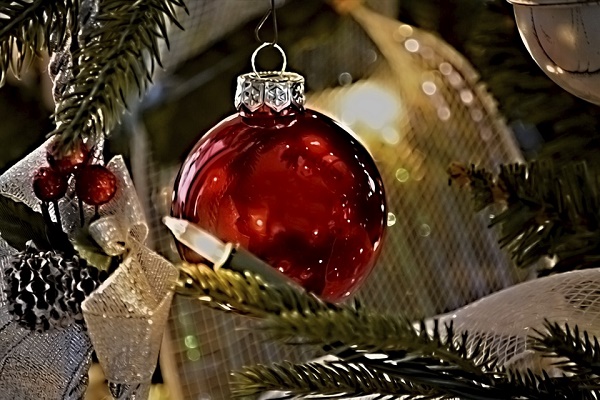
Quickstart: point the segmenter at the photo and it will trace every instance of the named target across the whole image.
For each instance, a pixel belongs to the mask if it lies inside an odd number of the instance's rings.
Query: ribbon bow
[[[122,255],[124,259],[115,272],[81,304],[88,331],[77,325],[40,333],[23,328],[10,316],[4,289],[3,272],[11,265],[11,256],[18,252],[0,237],[0,344],[0,390],[6,398],[81,399],[86,389],[92,346],[109,381],[111,393],[118,399],[147,399],[151,377],[154,371],[173,294],[172,288],[178,276],[177,268],[144,245],[148,229],[138,197],[122,157],[115,157],[106,165],[117,177],[117,193],[111,201],[100,208],[100,217],[89,225],[89,234],[108,256]],[[0,194],[21,202],[39,213],[41,204],[32,191],[33,174],[41,166],[45,165],[47,141],[0,177]],[[60,200],[59,205],[64,230],[70,237],[80,228],[78,203],[69,197]],[[94,208],[84,206],[85,220],[90,220],[94,213]]]
[[[118,194],[100,211],[101,217],[89,225],[89,233],[108,255],[125,255],[124,260],[115,272],[81,304],[83,313],[93,345],[110,385],[111,392],[115,398],[147,398],[151,378],[155,368],[164,330],[167,323],[174,285],[178,276],[178,271],[172,264],[146,247],[144,243],[148,233],[148,229],[137,194],[122,158],[117,156],[106,165],[117,177]]]

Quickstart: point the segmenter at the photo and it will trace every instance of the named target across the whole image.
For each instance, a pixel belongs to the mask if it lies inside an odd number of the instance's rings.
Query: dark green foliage
[[[181,267],[181,276],[178,292],[197,299],[213,307],[262,319],[261,329],[270,335],[287,343],[321,345],[326,353],[337,357],[338,361],[295,365],[289,363],[250,367],[234,374],[234,392],[237,397],[254,398],[264,391],[277,390],[284,392],[281,398],[319,394],[329,398],[347,398],[358,395],[403,396],[410,398],[456,398],[477,400],[504,399],[596,399],[598,376],[586,380],[550,376],[544,372],[537,374],[531,371],[506,370],[489,350],[490,344],[473,338],[467,333],[456,333],[452,325],[441,325],[435,320],[414,325],[400,315],[394,316],[378,314],[356,305],[352,306],[329,304],[291,285],[270,286],[261,277],[248,272],[244,274],[223,268],[214,270],[204,265],[185,265]],[[577,354],[581,353],[580,346],[574,350],[567,347],[562,354],[577,363]],[[550,332],[548,341],[562,340],[560,333]],[[546,349],[544,343],[540,342],[540,349]]]
[[[319,394],[327,398],[339,398],[340,393],[350,397],[374,394],[387,395],[411,395],[418,394],[426,396],[421,398],[449,398],[442,393],[427,387],[415,385],[401,379],[388,375],[373,368],[361,364],[342,362],[329,362],[324,364],[318,363],[311,363],[295,365],[290,363],[276,364],[269,366],[259,365],[245,368],[238,372],[233,374],[234,384],[233,397],[240,398],[271,390],[280,390],[284,384],[286,389],[292,395],[304,395]]]
[[[553,323],[549,321],[544,322],[545,331],[536,331],[537,335],[535,349],[548,357],[556,358],[555,365],[559,367],[563,370],[575,374],[583,380],[589,380],[592,375],[597,377],[600,376],[600,345],[596,337],[590,337],[587,331],[580,332],[578,327],[571,329],[568,324],[562,326],[557,323]]]
[[[0,0],[0,11],[2,15],[0,19],[0,86],[4,83],[9,67],[15,75],[19,76],[26,64],[32,61],[33,57],[49,47],[51,39],[58,47],[66,38],[65,33],[69,28],[70,21],[75,21],[78,11],[78,1],[68,0],[35,0],[31,1],[17,0]]]
[[[553,268],[541,271],[541,275],[595,267],[600,259],[600,182],[597,174],[590,170],[585,162],[568,163],[561,167],[556,166],[554,162],[547,160],[522,165],[518,164],[502,166],[498,175],[494,177],[484,170],[473,168],[466,173],[469,177],[474,203],[477,210],[496,204],[503,206],[504,210],[492,218],[491,226],[499,226],[501,234],[500,245],[506,248],[515,262],[520,267],[528,267],[544,256],[556,257],[557,261]]]
[[[105,135],[117,124],[131,94],[137,92],[141,96],[147,88],[156,64],[160,65],[159,40],[167,40],[167,22],[178,24],[175,15],[175,7],[186,7],[181,0],[144,0],[135,2],[122,0],[105,0],[100,3],[100,8],[96,18],[97,26],[93,25],[82,39],[84,43],[73,55],[77,73],[67,85],[66,93],[57,106],[55,116],[57,127],[52,134],[60,135],[62,148],[66,148],[76,138],[82,135],[95,137]]]

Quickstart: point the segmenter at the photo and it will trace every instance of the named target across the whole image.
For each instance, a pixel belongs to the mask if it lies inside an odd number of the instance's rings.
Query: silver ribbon
[[[148,233],[148,229],[141,205],[122,157],[116,157],[106,165],[117,177],[117,194],[108,204],[100,209],[101,217],[89,225],[89,233],[108,255],[125,255],[124,260],[115,272],[93,293],[82,304],[83,313],[94,348],[109,383],[114,398],[142,400],[148,397],[151,378],[155,369],[173,294],[173,288],[178,276],[177,270],[172,264],[146,247],[144,243]]]
[[[87,375],[93,345],[105,374],[111,383],[110,388],[116,399],[147,400],[152,375],[155,368],[173,293],[171,289],[177,278],[177,268],[144,245],[148,230],[139,200],[123,159],[115,156],[106,166],[117,176],[117,193],[111,201],[99,209],[101,217],[91,224],[89,232],[108,255],[124,255],[124,261],[118,268],[82,305],[88,332],[75,324],[65,329],[38,333],[23,328],[13,320],[8,312],[7,301],[4,291],[0,290],[0,391],[5,398],[26,399],[82,399],[87,385]],[[0,194],[22,202],[40,213],[40,205],[32,190],[33,175],[39,167],[45,165],[47,141],[0,177]],[[71,189],[67,196],[59,201],[63,229],[71,236],[80,226],[78,205]],[[0,238],[0,289],[4,288],[4,270],[10,265],[10,256],[17,251]],[[84,214],[88,222],[95,213],[93,207],[84,206]]]
[[[25,399],[82,399],[87,385],[87,374],[91,360],[92,345],[86,332],[80,326],[72,325],[63,330],[54,330],[42,333],[33,332],[20,326],[9,313],[7,299],[4,293],[4,272],[10,265],[11,255],[18,252],[0,237],[0,391],[2,398]],[[3,174],[0,178],[0,194],[22,202],[39,212],[39,201],[35,198],[32,188],[33,175],[38,168],[46,163],[46,142]]]

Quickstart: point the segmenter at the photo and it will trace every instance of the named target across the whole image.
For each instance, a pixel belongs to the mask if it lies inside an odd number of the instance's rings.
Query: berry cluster
[[[80,200],[89,205],[99,206],[108,202],[114,197],[117,188],[115,175],[104,166],[89,164],[90,158],[90,150],[83,141],[79,140],[65,153],[58,153],[56,143],[49,146],[47,154],[48,167],[41,167],[36,173],[33,180],[33,187],[36,197],[45,202],[53,202],[63,197],[66,193],[68,185],[68,178],[74,174],[76,180],[75,191]]]

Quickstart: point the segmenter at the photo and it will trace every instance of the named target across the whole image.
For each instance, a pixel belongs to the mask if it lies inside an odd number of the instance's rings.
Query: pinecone
[[[85,260],[76,255],[68,258],[62,253],[54,251],[41,252],[29,241],[26,250],[13,256],[12,266],[5,271],[6,284],[5,289],[9,303],[9,309],[14,319],[27,328],[38,331],[44,331],[54,328],[64,328],[74,323],[85,325],[81,309],[81,302],[108,277],[107,273],[87,265]]]

